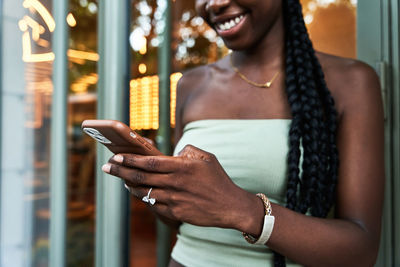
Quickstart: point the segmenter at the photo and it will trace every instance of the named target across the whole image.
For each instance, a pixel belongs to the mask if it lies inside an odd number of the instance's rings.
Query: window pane
[[[49,252],[50,189],[49,185],[51,102],[53,89],[52,80],[52,66],[54,58],[51,45],[51,36],[55,27],[51,0],[27,0],[23,1],[3,0],[4,7],[3,18],[2,85],[2,128],[1,211],[1,266],[11,267],[28,266],[48,266]],[[97,51],[97,2],[93,0],[84,1],[70,0],[71,13],[66,18],[70,26],[69,73],[70,88],[68,100],[69,105],[68,122],[68,145],[69,159],[68,193],[67,230],[67,266],[92,266],[94,257],[94,175],[95,147],[93,142],[83,135],[80,126],[83,119],[96,117],[96,92],[95,88],[97,80],[96,69],[98,57]]]
[[[49,228],[49,146],[52,85],[52,62],[54,55],[51,51],[51,32],[54,28],[54,21],[50,15],[51,7],[51,1],[24,1],[4,0],[3,22],[2,81],[2,156],[1,185],[1,266],[47,266],[48,262]]]
[[[68,99],[68,153],[69,157],[68,190],[67,231],[67,249],[66,254],[67,266],[94,266],[95,236],[95,171],[96,149],[94,140],[82,132],[80,125],[84,119],[96,119],[96,111],[97,101],[96,86],[98,78],[97,73],[97,64],[99,57],[97,50],[97,15],[98,5],[97,0],[69,0],[70,10],[67,20],[70,27],[69,49],[69,81],[70,85]]]

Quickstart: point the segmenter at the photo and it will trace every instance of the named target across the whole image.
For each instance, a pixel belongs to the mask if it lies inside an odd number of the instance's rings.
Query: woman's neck
[[[262,40],[261,40],[254,46],[249,49],[238,51],[233,51],[233,60],[236,67],[245,69],[252,72],[255,71],[256,73],[260,71],[263,73],[266,71],[278,70],[282,70],[284,66],[285,50],[285,41],[283,20],[278,20],[271,28],[266,34]]]

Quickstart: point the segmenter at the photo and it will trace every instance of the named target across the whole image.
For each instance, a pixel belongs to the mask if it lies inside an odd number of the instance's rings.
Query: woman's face
[[[198,13],[223,39],[227,47],[233,50],[245,50],[255,46],[259,42],[265,38],[272,27],[282,15],[282,0],[196,0],[196,9]]]

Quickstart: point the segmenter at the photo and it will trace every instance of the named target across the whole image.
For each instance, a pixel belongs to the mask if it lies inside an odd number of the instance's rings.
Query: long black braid
[[[285,207],[304,214],[308,212],[314,217],[326,217],[335,200],[335,191],[337,179],[338,155],[336,144],[337,112],[334,105],[334,101],[327,87],[321,66],[316,56],[304,22],[300,0],[283,0],[283,8],[285,23],[286,49],[286,88],[288,99],[292,114],[292,122],[289,134],[288,177],[287,190],[287,203]],[[275,252],[274,266],[285,266],[285,258]],[[302,154],[302,163],[300,160]]]

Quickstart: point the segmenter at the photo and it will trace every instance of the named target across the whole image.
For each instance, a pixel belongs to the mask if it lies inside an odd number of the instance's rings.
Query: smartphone
[[[115,120],[84,120],[81,127],[83,131],[97,141],[106,146],[109,150],[115,154],[122,153],[132,153],[136,154],[154,156],[159,155],[163,155],[156,147],[151,144],[125,124],[119,121]]]

